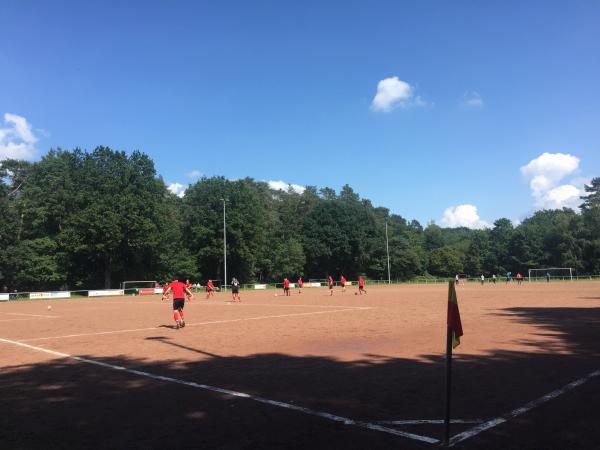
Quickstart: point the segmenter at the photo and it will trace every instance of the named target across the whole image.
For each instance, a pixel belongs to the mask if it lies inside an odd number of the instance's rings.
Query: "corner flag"
[[[452,348],[456,348],[460,343],[460,338],[463,334],[462,327],[458,305],[455,284],[452,280],[449,284],[448,299],[447,325],[452,331]]]

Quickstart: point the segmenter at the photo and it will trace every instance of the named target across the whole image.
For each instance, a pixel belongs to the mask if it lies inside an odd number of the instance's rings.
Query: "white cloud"
[[[566,207],[577,209],[582,202],[580,198],[584,193],[584,189],[580,189],[573,185],[569,184],[565,185],[562,185],[552,189],[547,192],[544,199],[545,206],[554,209],[558,209]]]
[[[189,178],[199,178],[203,175],[202,174],[199,170],[193,170],[185,174]]]
[[[31,160],[36,156],[37,152],[35,146],[38,140],[34,134],[31,126],[24,117],[8,113],[4,113],[4,121],[7,126],[3,128],[0,126],[0,160],[9,158],[14,159]]]
[[[290,187],[294,192],[300,194],[304,193],[305,187],[300,185],[287,183],[281,180],[277,181],[269,181],[267,182],[269,187],[274,190],[279,190],[288,191]]]
[[[408,83],[399,79],[396,75],[379,81],[376,94],[372,101],[371,106],[372,110],[380,112],[388,112],[392,110],[397,106],[407,107],[412,105],[417,106],[423,106],[427,103],[419,96],[414,96],[414,88]]]
[[[441,221],[442,224],[448,227],[454,228],[459,227],[465,227],[473,229],[478,229],[490,227],[488,223],[480,218],[476,206],[469,204],[462,204],[464,205],[453,206],[446,209],[443,214]]]
[[[540,208],[559,209],[563,207],[578,208],[580,201],[579,196],[583,195],[583,186],[585,179],[580,177],[572,179],[569,183],[564,184],[560,184],[565,177],[575,174],[579,168],[580,160],[575,156],[570,154],[556,153],[545,153],[532,160],[526,165],[520,168],[521,172],[525,177],[530,178],[530,188],[536,207]]]
[[[188,187],[188,185],[186,185],[178,183],[172,183],[167,186],[168,190],[179,197],[183,197],[183,196],[185,192]]]
[[[463,103],[462,101],[463,106],[474,108],[480,108],[484,106],[483,100],[480,94],[474,91],[466,91],[463,95]]]

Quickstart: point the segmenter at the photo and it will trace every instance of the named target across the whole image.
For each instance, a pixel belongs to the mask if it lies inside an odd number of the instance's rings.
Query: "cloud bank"
[[[168,190],[179,197],[183,197],[189,185],[185,185],[180,183],[172,183],[167,186]]]
[[[451,206],[444,211],[441,222],[444,226],[452,228],[461,227],[465,227],[473,229],[481,229],[491,227],[488,223],[480,218],[476,206],[469,204],[463,204],[456,206]]]
[[[0,127],[0,160],[9,159],[32,160],[37,155],[37,151],[35,145],[39,139],[34,134],[31,126],[25,118],[16,114],[4,113],[4,119],[5,127]]]
[[[306,187],[295,184],[291,184],[280,180],[278,181],[267,181],[269,187],[274,190],[278,190],[287,191],[291,188],[295,192],[299,194],[303,193]]]
[[[564,207],[577,208],[581,202],[580,197],[584,193],[582,180],[572,180],[566,184],[561,184],[564,178],[576,174],[579,168],[580,160],[575,155],[559,153],[544,153],[520,168],[522,174],[530,180],[529,184],[536,208],[544,209],[559,209]]]
[[[371,110],[378,112],[389,112],[398,106],[404,107],[413,106],[422,106],[426,104],[421,97],[415,96],[413,87],[408,83],[399,79],[396,75],[379,81],[376,94],[371,103]]]
[[[474,91],[466,91],[463,96],[462,105],[471,108],[482,108],[484,104],[483,100],[480,94]]]

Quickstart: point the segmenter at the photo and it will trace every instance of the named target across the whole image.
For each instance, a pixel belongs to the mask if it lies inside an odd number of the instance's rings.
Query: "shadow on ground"
[[[380,432],[365,430],[292,411],[182,385],[150,379],[65,358],[31,365],[3,367],[0,373],[0,440],[3,448],[219,448],[227,449],[252,448],[342,448],[346,449],[407,448],[427,448],[432,446]],[[150,338],[162,344],[190,350],[190,361],[152,361],[122,357],[104,358],[103,362],[174,378],[226,388],[361,420],[435,419],[442,417],[444,392],[444,360],[439,356],[425,356],[419,360],[392,358],[370,354],[360,360],[345,362],[323,357],[299,357],[282,354],[258,354],[245,357],[224,357],[207,352],[199,345],[195,347],[183,346],[174,339]],[[463,419],[488,419],[504,413],[600,368],[600,308],[512,308],[500,311],[516,320],[535,324],[541,333],[558,334],[570,352],[560,355],[540,343],[534,352],[496,352],[487,356],[457,356],[454,365],[453,417]],[[596,379],[527,414],[466,441],[456,448],[543,448],[547,449],[600,448],[600,380]],[[432,426],[409,426],[402,430],[440,437],[442,429]],[[202,360],[194,361],[194,354],[202,354]],[[455,426],[455,433],[467,428]]]

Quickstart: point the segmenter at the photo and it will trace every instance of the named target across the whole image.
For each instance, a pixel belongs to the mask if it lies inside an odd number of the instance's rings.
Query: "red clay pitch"
[[[393,421],[442,419],[444,407],[444,358],[447,285],[406,285],[374,288],[367,286],[368,295],[356,296],[354,287],[330,296],[326,289],[305,289],[286,298],[277,290],[242,292],[242,304],[229,304],[230,294],[221,292],[208,302],[201,293],[185,305],[187,328],[174,330],[170,303],[155,296],[0,302],[0,380],[0,440],[3,448],[378,448],[427,448],[433,445],[405,434],[436,440],[442,437],[442,427],[436,424],[367,425]],[[493,419],[600,369],[600,282],[561,282],[524,284],[458,285],[458,298],[465,335],[455,352],[452,417],[468,421]],[[600,376],[582,385],[522,415],[461,442],[455,448],[599,448]],[[474,424],[457,424],[452,427],[453,436],[471,428]],[[216,387],[255,397],[246,398],[206,389]],[[328,413],[339,419],[315,415],[309,412]]]

